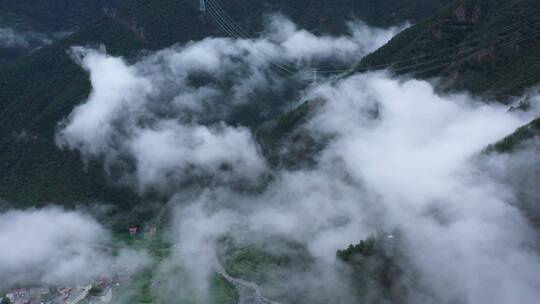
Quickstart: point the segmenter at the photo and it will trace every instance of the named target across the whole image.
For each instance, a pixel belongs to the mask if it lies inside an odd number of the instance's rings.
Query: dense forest
[[[10,249],[0,253],[0,285],[0,303],[5,303],[12,288],[51,287],[50,300],[61,295],[60,285],[85,283],[87,299],[95,299],[114,289],[114,303],[169,303],[264,304],[438,303],[445,304],[507,303],[534,304],[538,298],[540,194],[535,185],[540,177],[538,103],[540,99],[540,0],[208,0],[206,12],[194,0],[1,0],[0,5],[0,78],[0,245]]]
[[[407,74],[422,78],[442,77],[444,81],[442,85],[447,89],[460,90],[467,90],[474,94],[492,96],[506,101],[511,96],[518,95],[526,88],[538,82],[540,76],[538,72],[540,63],[537,55],[540,48],[537,37],[539,26],[537,21],[540,8],[538,1],[516,0],[510,1],[478,0],[476,1],[457,1],[430,18],[410,28],[394,38],[390,43],[363,59],[357,68],[362,69],[375,69],[379,67],[387,67],[399,74]]]
[[[58,122],[68,114],[74,106],[83,100],[89,94],[89,83],[85,74],[66,53],[71,45],[104,45],[110,54],[134,58],[143,50],[156,50],[178,43],[201,39],[207,36],[219,36],[224,34],[213,23],[198,12],[198,3],[190,1],[162,0],[158,1],[132,0],[123,4],[111,14],[101,11],[95,19],[74,34],[36,52],[30,56],[0,69],[0,136],[0,157],[2,165],[0,172],[0,192],[3,197],[26,206],[51,201],[66,203],[99,199],[119,204],[125,192],[109,187],[97,164],[89,166],[84,172],[82,162],[76,154],[59,151],[53,141],[55,129]],[[222,6],[246,28],[253,28],[254,34],[261,25],[263,12],[274,11],[290,15],[299,26],[324,32],[342,32],[348,20],[359,18],[373,25],[387,25],[412,20],[421,20],[448,1],[343,1],[336,5],[323,1],[277,2],[271,1],[262,5],[249,1],[224,1]],[[67,14],[82,18],[81,12],[93,12],[108,3],[83,1],[78,6],[62,1],[46,2],[50,7],[31,6],[25,2],[9,1],[3,4],[12,11],[28,9],[27,15],[51,23],[53,30],[61,27],[48,19],[57,7],[66,6],[74,10],[62,9]]]

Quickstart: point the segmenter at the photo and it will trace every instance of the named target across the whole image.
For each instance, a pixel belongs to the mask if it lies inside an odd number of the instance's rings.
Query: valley
[[[0,304],[113,304],[154,303],[220,304],[485,303],[536,303],[540,284],[540,212],[538,182],[540,175],[539,141],[540,69],[539,1],[530,0],[361,0],[319,1],[184,0],[6,1],[0,4],[0,249]]]

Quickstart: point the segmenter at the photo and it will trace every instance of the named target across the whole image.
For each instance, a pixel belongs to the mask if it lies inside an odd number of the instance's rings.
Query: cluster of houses
[[[113,297],[113,288],[116,283],[101,284],[104,282],[95,282],[100,285],[94,285],[71,287],[61,287],[53,289],[49,288],[21,288],[8,291],[6,296],[10,301],[7,303],[20,304],[111,304]],[[99,286],[99,288],[93,288],[93,286]]]
[[[2,294],[0,292],[0,303],[5,303],[20,304],[110,304],[113,299],[113,292],[115,288],[130,281],[132,273],[127,269],[115,269],[115,275],[111,278],[102,278],[87,286],[69,286],[54,288],[37,287],[35,288],[20,288],[9,290],[5,295],[6,299],[2,298]],[[132,237],[136,237],[141,233],[137,227],[130,227],[128,231]],[[152,227],[144,232],[146,236],[153,237],[156,233],[156,228]]]
[[[50,293],[50,288],[33,288],[25,289],[21,288],[19,289],[15,289],[8,292],[6,296],[10,301],[7,303],[22,304],[39,304],[46,303],[42,300]]]

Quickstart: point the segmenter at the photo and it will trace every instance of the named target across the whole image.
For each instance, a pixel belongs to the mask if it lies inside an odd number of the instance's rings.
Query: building
[[[6,296],[12,302],[10,303],[19,304],[23,304],[29,300],[28,293],[26,289],[19,289],[9,290]]]
[[[11,291],[5,296],[10,299],[11,303],[16,304],[44,304],[43,296],[49,293],[49,288],[32,288],[30,289],[19,289]]]
[[[85,287],[72,290],[70,290],[69,294],[65,302],[65,304],[78,304],[80,303],[88,297],[89,293],[90,290],[92,286],[90,285]]]
[[[113,288],[109,286],[110,287],[105,288],[103,292],[98,296],[93,296],[89,298],[88,297],[87,303],[90,304],[109,304],[112,302]]]

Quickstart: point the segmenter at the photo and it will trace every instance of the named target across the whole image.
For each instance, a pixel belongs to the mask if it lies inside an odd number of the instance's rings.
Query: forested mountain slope
[[[133,200],[126,193],[109,186],[99,164],[89,164],[87,173],[82,170],[84,166],[77,154],[59,151],[54,143],[54,133],[58,122],[69,114],[73,107],[85,99],[90,92],[88,77],[73,61],[67,52],[72,45],[104,45],[109,53],[133,58],[142,50],[156,50],[175,44],[222,34],[210,19],[199,13],[197,1],[177,0],[132,0],[115,10],[109,10],[90,24],[69,37],[42,49],[24,59],[0,69],[0,197],[26,205],[50,201],[64,203],[97,199],[117,203]],[[245,28],[256,30],[262,23],[262,13],[269,9],[281,12],[291,17],[302,26],[325,32],[335,32],[344,28],[349,18],[360,17],[373,24],[388,24],[423,18],[447,1],[349,1],[276,1],[259,2],[247,1],[223,1],[222,6]],[[4,5],[16,8],[19,2],[7,1]],[[412,5],[412,9],[399,9]]]
[[[488,147],[487,151],[494,152],[502,153],[506,153],[511,152],[525,142],[540,137],[540,118],[537,118],[527,125],[520,128],[515,132],[496,143]]]
[[[0,11],[0,65],[7,63],[21,56],[28,54],[37,48],[48,44],[53,41],[56,37],[54,34],[41,25],[26,17],[12,13],[8,13]]]
[[[0,2],[0,65],[8,63],[18,58],[29,54],[35,50],[62,38],[74,32],[92,20],[101,15],[106,8],[113,8],[122,0],[83,0],[79,1],[59,0],[42,1],[38,0],[5,0]]]
[[[67,0],[4,0],[0,2],[0,13],[10,13],[25,16],[35,22],[40,24],[49,31],[66,31],[90,21],[96,16],[99,15],[104,7],[112,7],[122,1],[120,0],[79,0],[75,1]]]
[[[475,94],[493,96],[502,100],[512,95],[520,94],[522,90],[540,81],[540,2],[535,0],[458,0],[434,16],[410,28],[397,36],[385,46],[363,59],[359,66],[361,70],[369,69],[390,68],[399,74],[410,74],[419,78],[441,77],[443,81],[443,87],[458,90],[467,90]]]
[[[103,199],[109,201],[124,201],[126,197],[115,197],[116,190],[106,191],[106,182],[101,170],[91,171],[87,174],[82,171],[83,165],[76,154],[59,152],[54,143],[54,131],[57,123],[71,111],[74,105],[82,101],[89,93],[88,76],[72,61],[67,52],[71,45],[95,45],[104,44],[111,54],[131,56],[142,49],[158,49],[175,43],[204,37],[208,34],[200,24],[198,11],[193,6],[181,1],[161,1],[159,2],[135,1],[132,5],[119,12],[113,17],[103,16],[75,34],[37,52],[26,59],[5,67],[0,72],[0,139],[0,154],[2,159],[0,190],[2,197],[27,203],[53,201],[60,202],[69,202],[75,200]],[[144,39],[136,26],[140,24],[144,24]]]
[[[355,19],[363,21],[370,25],[383,27],[395,25],[406,21],[417,22],[429,16],[453,0],[377,0],[373,1],[365,0],[358,1],[354,0],[327,1],[319,0],[308,0],[292,1],[288,0],[260,1],[247,0],[243,1],[233,0],[222,0],[218,2],[234,16],[253,16],[253,12],[258,12],[258,16],[265,12],[279,12],[294,20],[304,28],[314,32],[323,32],[338,33],[345,29],[346,21]],[[257,18],[249,24],[250,28],[256,28],[260,26],[260,20]]]

